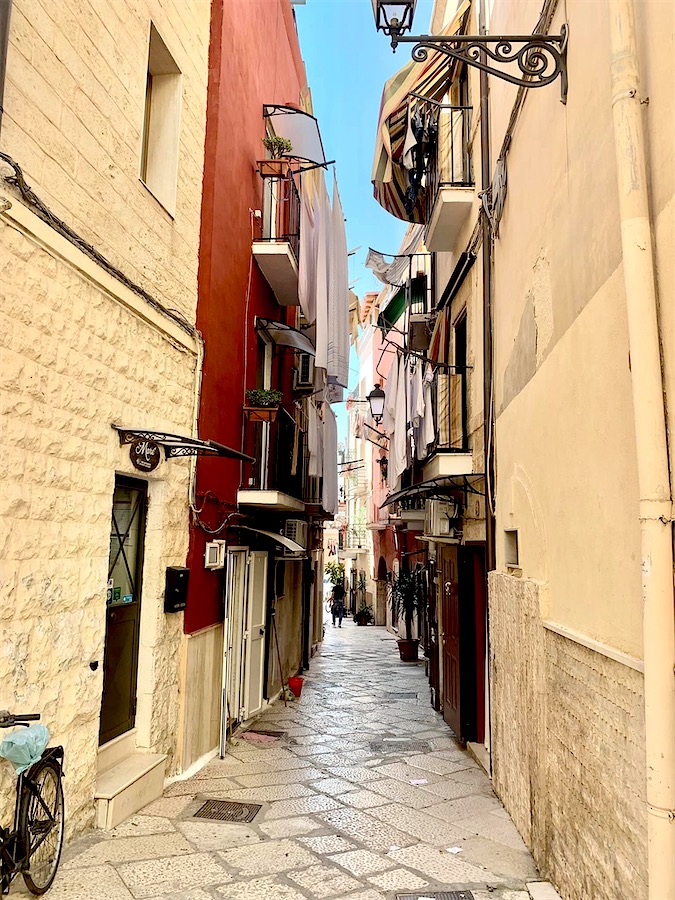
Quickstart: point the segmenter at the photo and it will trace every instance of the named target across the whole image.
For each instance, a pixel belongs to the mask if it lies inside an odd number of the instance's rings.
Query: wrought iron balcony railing
[[[274,242],[287,242],[293,251],[296,261],[299,259],[300,215],[300,196],[291,171],[284,174],[269,174],[263,169],[261,173],[263,184],[262,232],[260,236],[260,240]]]
[[[430,214],[439,190],[443,187],[460,187],[464,188],[474,186],[470,150],[470,132],[472,107],[439,105],[438,110],[438,127],[435,152],[431,152],[428,163],[427,178],[429,202],[427,208]]]

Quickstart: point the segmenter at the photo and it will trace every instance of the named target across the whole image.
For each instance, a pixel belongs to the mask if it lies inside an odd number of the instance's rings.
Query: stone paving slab
[[[93,832],[67,848],[49,900],[370,900],[393,900],[395,892],[471,889],[476,900],[528,900],[527,883],[537,882],[537,872],[517,830],[493,793],[489,779],[470,755],[458,746],[446,725],[427,703],[428,688],[421,665],[401,665],[393,639],[381,628],[360,629],[345,619],[342,629],[328,630],[323,648],[313,659],[300,700],[267,708],[254,722],[257,727],[285,732],[278,740],[263,746],[236,738],[224,759],[213,759],[196,775],[169,785],[162,796],[110,833]],[[193,818],[204,797],[263,803],[255,820],[247,825]],[[371,743],[386,738],[428,741],[429,752],[371,749]],[[12,887],[12,896],[29,897],[21,884]]]

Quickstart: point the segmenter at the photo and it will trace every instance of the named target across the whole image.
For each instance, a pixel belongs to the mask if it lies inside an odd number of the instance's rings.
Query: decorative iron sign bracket
[[[532,88],[543,87],[554,82],[560,75],[561,81],[561,103],[566,103],[568,89],[567,62],[568,27],[562,24],[560,35],[537,34],[509,36],[469,35],[440,36],[436,35],[404,35],[390,32],[392,49],[400,43],[413,43],[412,59],[417,62],[427,61],[429,51],[438,52],[520,87]],[[514,63],[519,72],[513,74],[496,66]]]

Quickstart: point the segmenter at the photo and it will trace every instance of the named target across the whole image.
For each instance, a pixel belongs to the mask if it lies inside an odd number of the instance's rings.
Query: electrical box
[[[168,567],[166,570],[165,593],[164,598],[164,613],[170,613],[178,612],[186,609],[189,573],[189,569],[182,567]]]
[[[215,541],[211,542],[206,542],[205,549],[204,565],[206,569],[220,569],[224,567],[225,563],[225,541]]]

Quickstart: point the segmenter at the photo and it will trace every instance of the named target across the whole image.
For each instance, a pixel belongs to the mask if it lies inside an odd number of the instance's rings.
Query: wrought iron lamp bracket
[[[393,50],[400,43],[413,43],[412,59],[417,62],[427,61],[429,51],[438,52],[469,65],[483,70],[492,75],[515,85],[529,88],[542,87],[552,83],[560,76],[561,80],[561,102],[566,103],[568,87],[567,62],[568,27],[563,24],[559,35],[537,34],[509,36],[471,35],[442,36],[434,35],[412,35],[390,34]],[[513,74],[500,68],[496,64],[506,64],[515,63],[520,74]]]

